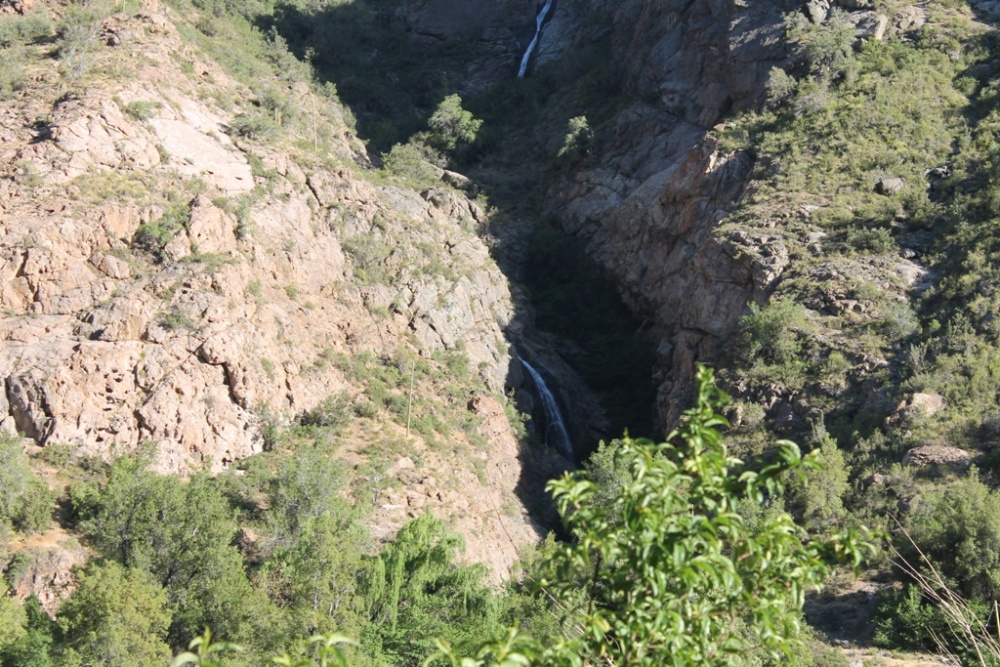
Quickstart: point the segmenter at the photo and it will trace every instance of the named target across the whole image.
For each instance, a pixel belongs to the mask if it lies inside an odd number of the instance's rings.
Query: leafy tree
[[[462,150],[474,142],[483,122],[462,107],[461,97],[457,94],[446,96],[429,119],[429,125],[431,129],[430,139],[433,144],[442,150],[451,153]]]
[[[555,551],[558,579],[547,582],[547,589],[566,607],[581,630],[579,636],[549,651],[547,660],[554,664],[579,664],[579,656],[629,665],[737,664],[749,650],[774,655],[790,651],[800,630],[800,611],[806,588],[820,585],[828,573],[831,556],[859,563],[863,549],[854,533],[823,544],[810,540],[784,511],[758,516],[756,529],[751,532],[738,509],[741,502],[762,503],[781,494],[786,476],[816,464],[812,456],[803,461],[794,443],[779,441],[776,459],[758,472],[731,473],[742,464],[727,454],[718,429],[726,421],[714,412],[725,396],[712,384],[712,372],[700,367],[698,403],[664,445],[626,439],[617,448],[615,456],[631,461],[631,478],[610,507],[599,501],[599,488],[584,474],[569,475],[549,485],[573,540]],[[585,573],[584,590],[579,589],[577,573]]]
[[[102,564],[93,564],[81,573],[77,590],[63,603],[58,615],[58,623],[64,635],[64,648],[78,654],[83,664],[107,667],[166,664],[171,653],[165,641],[166,633],[170,621],[166,591],[147,573],[135,568],[126,568],[112,561]]]
[[[913,542],[901,534],[897,548],[907,561],[920,564],[923,560],[915,550],[914,543],[941,572],[947,573],[957,593],[972,601],[989,601],[1000,598],[1000,491],[989,489],[974,471],[968,477],[925,495],[917,501],[905,523]]]
[[[325,513],[308,521],[295,545],[275,558],[277,575],[280,579],[279,597],[285,600],[293,615],[291,625],[299,631],[309,634],[336,630],[357,635],[361,628],[361,601],[358,595],[358,578],[364,567],[362,556],[367,539],[367,531],[355,522],[350,514],[342,513],[336,515]]]
[[[25,628],[26,618],[24,609],[8,596],[8,584],[5,578],[0,577],[0,655],[7,646],[23,636],[26,632]]]
[[[170,641],[178,648],[194,634],[210,626],[219,634],[241,641],[267,636],[268,619],[258,617],[269,605],[264,595],[252,587],[244,571],[240,553],[231,545],[236,529],[233,513],[214,480],[206,475],[197,475],[187,484],[173,477],[159,476],[149,470],[149,453],[121,457],[112,464],[106,486],[97,493],[81,494],[82,528],[91,535],[95,547],[104,555],[129,568],[137,568],[149,573],[166,590],[174,613],[169,632]]]
[[[51,621],[41,608],[37,599],[33,596],[27,600],[23,606],[18,605],[13,599],[7,596],[7,582],[0,578],[0,666],[5,667],[47,667],[51,666],[50,649],[53,643]]]
[[[459,535],[447,531],[442,521],[430,514],[426,514],[402,527],[394,541],[388,544],[372,563],[364,582],[365,600],[370,621],[363,642],[368,651],[394,664],[416,664],[435,648],[434,637],[451,642],[466,642],[473,639],[492,638],[500,633],[499,606],[497,596],[482,582],[486,570],[481,566],[459,566],[454,563],[455,552],[463,546]]]
[[[796,516],[800,518],[802,525],[812,532],[827,532],[835,528],[844,519],[846,512],[842,499],[849,486],[849,470],[845,463],[843,453],[838,449],[836,441],[827,433],[822,423],[814,425],[813,437],[814,455],[820,462],[820,467],[807,470],[803,476],[792,481],[789,490],[789,507]]]
[[[713,386],[711,372],[700,367],[698,403],[664,445],[627,438],[598,452],[592,474],[574,473],[550,485],[571,540],[563,543],[548,541],[531,573],[544,578],[545,597],[564,613],[569,638],[551,639],[545,646],[514,631],[500,632],[500,599],[481,583],[482,569],[454,565],[452,560],[461,540],[430,514],[408,523],[371,563],[361,586],[369,622],[362,632],[362,647],[375,664],[417,664],[434,665],[579,666],[591,664],[649,665],[758,664],[770,657],[796,653],[805,588],[821,584],[835,560],[858,563],[868,546],[855,531],[821,542],[811,539],[780,506],[786,477],[819,465],[815,453],[803,459],[794,443],[779,441],[773,462],[756,472],[734,473],[743,463],[728,455],[718,429],[726,422],[715,412],[725,396]],[[332,592],[305,576],[306,591],[320,599]],[[282,656],[277,664],[313,665],[303,650],[294,651],[301,659]],[[593,475],[619,492],[602,495]],[[302,535],[306,542],[318,522],[310,522]],[[211,662],[192,654],[188,661],[206,665]],[[343,638],[327,636],[325,645],[334,646]],[[345,652],[329,655],[345,666]]]
[[[20,439],[6,435],[0,435],[0,530],[5,526],[11,526],[23,532],[32,533],[42,530],[50,523],[55,496],[48,488],[31,470]]]
[[[275,473],[265,483],[264,490],[268,497],[268,509],[265,520],[274,539],[285,544],[295,543],[309,522],[325,514],[339,516],[348,512],[348,504],[342,492],[345,478],[341,465],[327,453],[314,447],[301,447],[291,456],[285,456],[278,459]]]

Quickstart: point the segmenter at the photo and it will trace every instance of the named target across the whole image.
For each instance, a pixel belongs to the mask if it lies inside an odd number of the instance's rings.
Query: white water
[[[572,461],[574,457],[572,444],[560,410],[554,396],[549,389],[541,375],[526,361],[519,357],[522,364],[532,377],[541,397],[546,419],[545,443],[549,445],[549,434],[554,430],[557,442],[553,443],[556,450]]]
[[[551,9],[554,0],[546,0],[544,5],[536,17],[536,31],[523,56],[518,73],[518,78],[524,78],[532,54],[536,47],[541,35],[543,25]]]

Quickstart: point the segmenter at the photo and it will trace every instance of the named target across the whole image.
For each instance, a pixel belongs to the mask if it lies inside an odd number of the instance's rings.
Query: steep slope
[[[45,447],[69,447],[75,457],[109,458],[150,441],[157,446],[156,468],[163,472],[221,471],[264,449],[279,447],[286,427],[317,418],[339,423],[339,455],[347,465],[378,471],[372,522],[377,537],[390,534],[409,517],[432,508],[468,537],[470,559],[487,562],[499,578],[536,536],[513,489],[521,482],[520,444],[503,408],[511,360],[505,340],[515,315],[511,293],[478,234],[488,215],[462,191],[434,181],[419,189],[372,172],[336,98],[311,91],[308,71],[274,40],[255,38],[265,54],[225,69],[203,48],[212,18],[178,14],[153,2],[136,11],[37,4],[26,16],[3,16],[7,27],[34,21],[49,27],[15,45],[23,70],[17,91],[0,103],[0,207],[0,320],[3,429],[22,433]]]
[[[572,119],[562,149],[550,140],[563,162],[550,172],[546,212],[587,243],[587,250],[616,281],[629,305],[651,325],[664,373],[657,407],[664,425],[671,425],[684,405],[695,361],[715,365],[734,399],[729,445],[750,463],[767,454],[776,436],[792,436],[826,465],[784,500],[809,530],[821,534],[856,522],[887,528],[891,544],[913,564],[930,557],[956,592],[983,605],[994,599],[993,523],[988,519],[997,500],[997,395],[996,203],[997,43],[995,4],[975,2],[639,2],[604,8],[611,58],[625,98],[609,111],[579,86],[567,86],[578,98],[548,113]],[[896,647],[936,649],[928,639],[945,621],[910,578],[892,570],[886,556],[872,562],[874,600],[848,596],[833,603],[859,610],[853,618],[838,616],[828,599],[807,612],[835,637]]]

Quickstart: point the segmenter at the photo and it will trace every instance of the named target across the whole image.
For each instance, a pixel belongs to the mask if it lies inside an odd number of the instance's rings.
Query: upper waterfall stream
[[[549,445],[549,435],[554,430],[555,442],[551,443],[557,450],[571,461],[574,461],[574,449],[560,409],[558,403],[539,372],[525,360],[519,357],[522,364],[532,377],[541,398],[546,418],[545,441]]]
[[[536,17],[536,30],[523,56],[518,73],[518,78],[524,78],[532,54],[536,48],[541,35],[543,26],[551,9],[554,0],[546,0],[543,6]]]

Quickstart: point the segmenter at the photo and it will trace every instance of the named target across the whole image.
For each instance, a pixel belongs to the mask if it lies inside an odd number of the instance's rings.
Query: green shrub
[[[579,116],[569,119],[567,133],[557,154],[557,158],[564,158],[570,161],[578,160],[589,154],[591,145],[593,141],[593,132],[588,123],[586,116]]]
[[[30,469],[28,460],[19,438],[2,435],[0,439],[0,528],[5,524],[25,533],[34,533],[45,529],[51,521],[54,508],[55,495]]]
[[[166,330],[170,331],[193,330],[196,326],[196,322],[180,307],[175,304],[157,318],[157,322]]]
[[[863,227],[850,230],[847,235],[847,243],[858,252],[881,254],[897,250],[897,245],[889,229],[882,227],[868,228]]]
[[[51,35],[53,30],[52,23],[43,15],[35,13],[24,16],[14,16],[6,15],[0,16],[0,48],[5,50],[13,47],[31,43]]]
[[[15,529],[28,534],[40,532],[48,528],[52,521],[56,498],[56,493],[48,488],[44,482],[34,476],[29,483],[28,490],[21,499],[20,506],[12,518]]]
[[[179,207],[166,211],[158,220],[140,225],[133,236],[133,244],[139,248],[153,254],[157,261],[165,260],[164,250],[167,244],[181,231],[186,227],[190,217],[189,207]]]
[[[396,144],[383,159],[386,171],[396,176],[416,183],[437,182],[437,175],[434,168],[434,164],[440,161],[440,157],[436,155],[432,149],[420,143],[412,141],[404,144]]]
[[[99,9],[92,6],[72,4],[65,14],[59,30],[60,39],[58,53],[63,69],[64,76],[71,81],[78,81],[88,72],[94,61],[94,54],[101,28],[101,22],[104,17]]]
[[[737,480],[730,468],[740,463],[730,457],[716,428],[726,423],[716,412],[724,397],[711,383],[711,371],[698,369],[698,402],[664,444],[624,439],[613,454],[622,465],[605,467],[621,490],[619,494],[601,494],[598,486],[584,474],[567,475],[549,485],[571,539],[557,546],[552,557],[558,577],[545,583],[547,593],[556,597],[581,631],[553,651],[560,659],[553,664],[569,664],[583,656],[608,656],[614,664],[648,665],[728,664],[727,656],[779,656],[797,642],[805,587],[819,586],[830,572],[827,556],[835,552],[858,561],[867,547],[857,541],[859,535],[843,534],[824,544],[807,539],[786,512],[762,512],[751,527],[738,510],[743,503],[760,506],[782,492],[783,481],[804,467],[796,446],[781,441],[774,461],[757,472],[744,472]]]
[[[280,127],[268,112],[260,109],[252,109],[252,110],[240,113],[229,122],[230,131],[237,136],[260,140],[264,140],[272,138],[278,134]]]
[[[373,235],[364,235],[345,238],[342,243],[344,251],[351,255],[354,261],[354,276],[363,283],[386,283],[389,277],[388,272],[383,263],[391,252],[391,248],[381,239]]]
[[[0,101],[11,99],[17,91],[22,89],[26,80],[26,76],[20,60],[20,55],[18,51],[14,49],[7,49],[0,52],[2,56],[2,60],[0,60]]]
[[[443,522],[429,513],[403,526],[394,541],[386,545],[366,573],[361,586],[370,622],[363,644],[389,664],[418,664],[435,650],[435,637],[450,643],[467,642],[495,636],[502,631],[495,595],[484,582],[485,569],[481,565],[465,566],[456,563],[455,559],[463,545],[461,537],[447,530]]]
[[[791,299],[779,298],[762,307],[753,303],[749,304],[750,314],[739,319],[734,348],[740,361],[748,366],[765,363],[784,364],[795,362],[801,354],[802,346],[799,334],[812,328],[806,317],[804,307]]]
[[[144,583],[150,581],[165,589],[169,604],[167,641],[177,648],[183,647],[190,637],[209,626],[239,641],[249,641],[262,630],[252,624],[256,614],[268,614],[269,606],[261,591],[254,588],[246,577],[240,554],[232,544],[236,529],[233,513],[215,480],[207,475],[195,475],[186,483],[175,477],[157,475],[148,469],[155,452],[144,449],[137,455],[122,456],[109,467],[106,482],[96,494],[86,493],[86,502],[80,503],[81,515],[80,527],[94,548],[107,561],[114,561],[121,565],[115,580],[141,578],[141,590],[148,590]],[[149,641],[159,638],[160,634],[149,632]],[[80,609],[83,614],[88,605],[80,602]]]
[[[166,664],[172,654],[165,640],[170,617],[167,592],[147,573],[137,569],[126,569],[114,561],[102,564],[92,564],[80,574],[78,588],[59,610],[58,622],[62,633],[64,650],[72,651],[83,664],[102,665],[108,667],[131,667],[138,664]]]
[[[162,107],[162,103],[155,101],[134,101],[125,105],[124,109],[125,113],[134,118],[141,121],[147,120],[153,117],[155,113]]]
[[[298,116],[297,109],[289,98],[275,90],[268,88],[257,92],[251,108],[237,115],[229,124],[230,131],[236,135],[258,140],[266,140],[275,137],[282,129],[291,125]]]
[[[353,405],[354,412],[356,416],[364,418],[373,419],[378,416],[378,408],[376,404],[369,400],[359,400]]]
[[[972,602],[989,602],[1000,597],[1000,490],[990,490],[973,471],[967,478],[956,481],[940,489],[923,494],[906,519],[906,527],[916,546],[953,582],[957,593]],[[897,548],[909,563],[922,563],[921,558],[907,537],[900,534]]]
[[[441,150],[450,153],[460,153],[473,143],[484,121],[475,118],[472,113],[462,108],[462,98],[455,93],[444,98],[427,122],[430,128],[430,143]]]
[[[842,72],[852,58],[856,29],[847,19],[847,13],[835,7],[830,13],[826,21],[818,24],[810,24],[801,13],[792,13],[788,22],[788,35],[804,54],[812,71],[826,77],[832,77]]]
[[[850,469],[845,463],[844,457],[836,442],[826,431],[825,427],[820,423],[814,426],[811,442],[817,459],[822,465],[816,469],[807,471],[802,477],[793,480],[789,483],[788,500],[788,508],[797,518],[800,524],[812,533],[828,534],[839,528],[846,517],[846,512],[843,502],[843,497],[850,487],[848,481]]]
[[[790,75],[781,68],[775,67],[770,70],[765,86],[767,105],[773,108],[781,105],[793,97],[797,88],[797,81]]]
[[[889,589],[879,594],[876,600],[876,609],[873,619],[875,627],[874,641],[876,645],[888,648],[921,651],[937,652],[941,649],[938,641],[944,641],[953,636],[950,623],[938,608],[923,596],[919,587],[915,585],[909,585],[900,590]],[[974,606],[982,618],[988,617],[989,609],[980,603]]]
[[[350,396],[345,391],[328,397],[317,407],[302,414],[298,420],[302,425],[328,427],[337,429],[349,424],[352,412]]]

